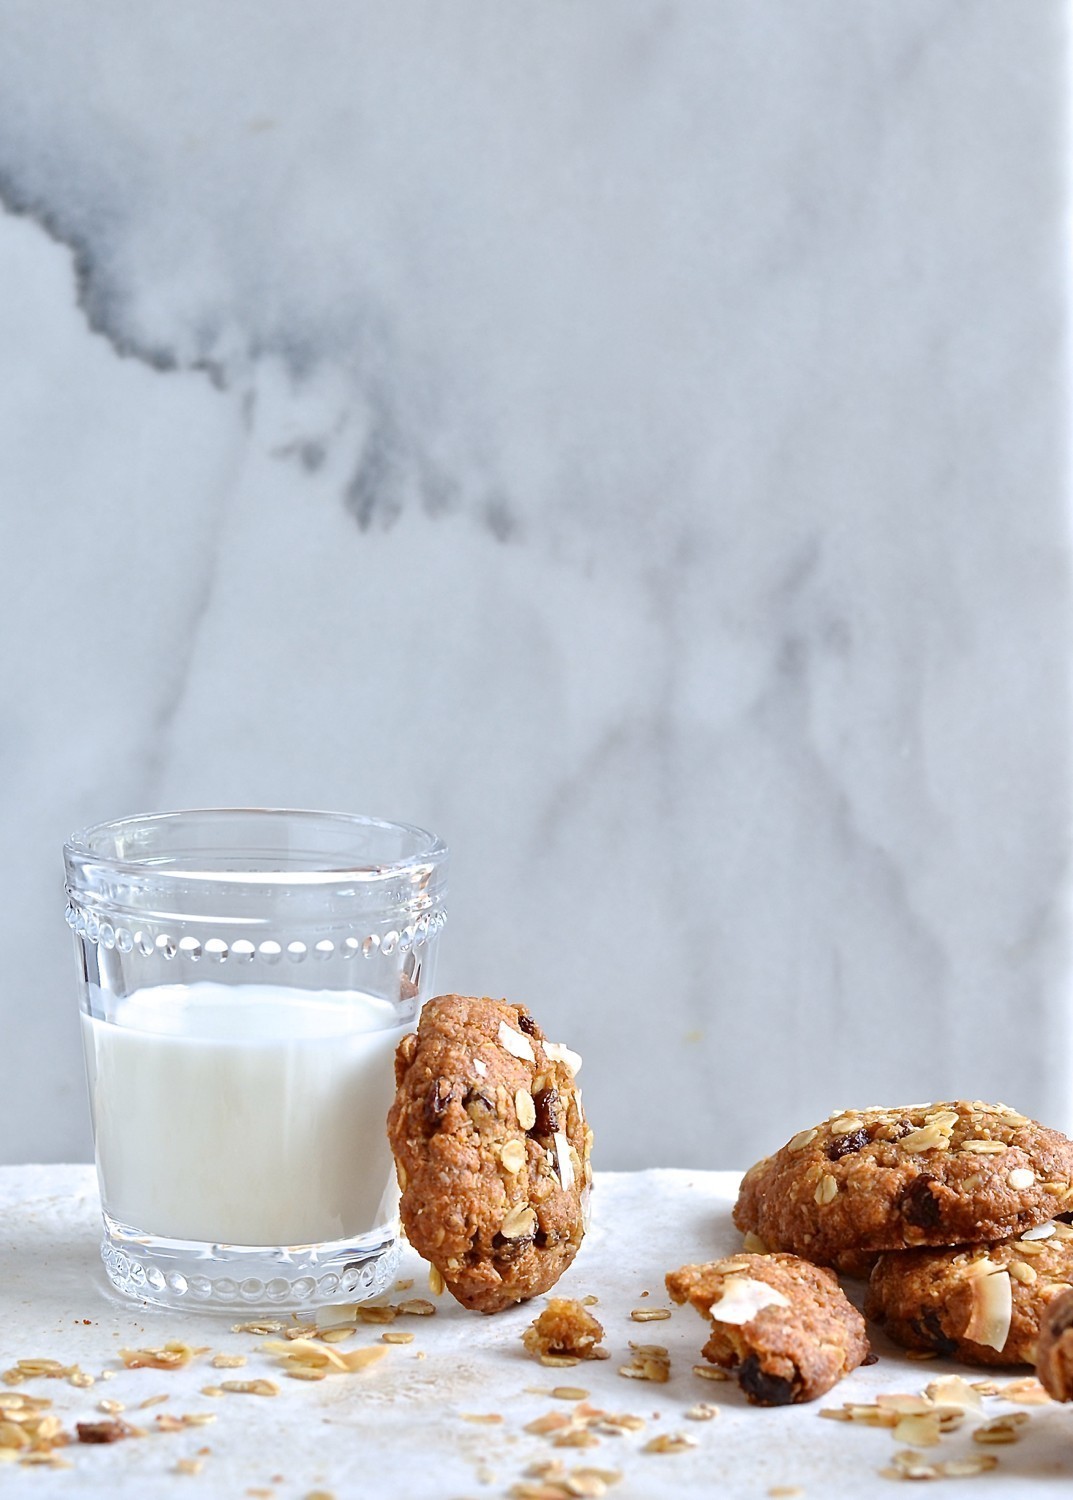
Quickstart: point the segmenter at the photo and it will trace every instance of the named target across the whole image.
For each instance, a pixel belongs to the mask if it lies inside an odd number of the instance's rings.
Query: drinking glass
[[[164,1306],[285,1311],[371,1298],[391,1284],[398,1258],[397,1186],[384,1124],[393,1093],[393,1052],[432,990],[434,957],[445,914],[446,846],[420,828],[349,814],[264,809],[209,809],[137,816],[88,827],[65,844],[69,923],[75,938],[84,1047],[103,1217],[102,1256],[109,1280],[120,1292]]]

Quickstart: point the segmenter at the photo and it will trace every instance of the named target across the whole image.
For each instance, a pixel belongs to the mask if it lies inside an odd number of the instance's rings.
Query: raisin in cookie
[[[589,1162],[591,1143],[574,1074],[581,1061],[568,1049],[548,1042],[524,1006],[493,999],[447,995],[430,1000],[422,1011],[417,1032],[402,1039],[395,1059],[397,1094],[388,1117],[388,1132],[402,1191],[401,1218],[412,1246],[438,1269],[451,1293],[466,1307],[491,1313],[550,1289],[573,1259],[582,1240],[584,1200],[592,1177]]]
[[[1041,1316],[1036,1356],[1037,1375],[1049,1395],[1056,1401],[1067,1402],[1073,1399],[1073,1289],[1062,1291],[1048,1303]]]
[[[743,1179],[733,1216],[740,1230],[756,1233],[771,1249],[792,1251],[818,1263],[838,1265],[846,1255],[924,1245],[953,1245],[1003,1240],[1045,1220],[1073,1200],[1073,1141],[1004,1106],[959,1101],[947,1104],[845,1112],[798,1134],[781,1150],[753,1166]]]
[[[872,1274],[865,1303],[865,1314],[905,1348],[931,1351],[975,1365],[1014,1365],[1035,1362],[1041,1322],[1052,1298],[1068,1288],[1073,1279],[1073,1228],[1055,1221],[1031,1228],[1019,1239],[984,1245],[894,1252],[882,1255]]]
[[[712,1333],[702,1352],[711,1363],[736,1372],[739,1383],[752,1404],[770,1406],[809,1401],[824,1393],[870,1355],[864,1320],[842,1293],[834,1274],[788,1254],[757,1255],[745,1253],[707,1264],[686,1266],[666,1276],[667,1291],[676,1303],[688,1302],[712,1323]]]

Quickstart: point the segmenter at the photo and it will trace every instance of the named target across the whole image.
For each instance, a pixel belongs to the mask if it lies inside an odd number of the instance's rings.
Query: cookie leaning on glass
[[[487,998],[446,995],[430,1000],[422,1011],[417,1032],[404,1038],[396,1052],[396,1096],[388,1117],[388,1133],[402,1191],[401,1218],[411,1245],[439,1271],[452,1294],[467,1307],[491,1313],[549,1290],[574,1258],[584,1233],[584,1206],[591,1180],[591,1142],[575,1077],[581,1059],[567,1048],[550,1042],[524,1006]]]
[[[1003,1105],[958,1101],[947,1104],[846,1111],[794,1136],[780,1151],[756,1164],[743,1178],[733,1220],[744,1233],[756,1235],[768,1249],[794,1252],[818,1264],[846,1267],[872,1252],[999,1241],[1017,1236],[1073,1205],[1073,1141]]]

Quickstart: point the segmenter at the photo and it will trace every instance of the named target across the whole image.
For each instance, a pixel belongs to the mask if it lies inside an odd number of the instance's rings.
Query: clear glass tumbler
[[[104,1225],[102,1255],[110,1282],[121,1292],[164,1306],[282,1311],[371,1298],[390,1284],[398,1257],[397,1188],[384,1126],[393,1091],[393,1053],[431,991],[436,940],[445,918],[446,847],[423,829],[351,815],[280,810],[212,809],[133,817],[88,828],[65,844],[69,923],[75,935],[84,1043]]]

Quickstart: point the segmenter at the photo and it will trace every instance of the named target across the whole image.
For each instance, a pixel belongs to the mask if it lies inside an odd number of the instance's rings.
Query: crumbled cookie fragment
[[[667,1291],[676,1303],[689,1303],[711,1322],[712,1334],[701,1353],[715,1365],[733,1371],[752,1404],[779,1405],[815,1399],[863,1362],[869,1352],[864,1321],[843,1294],[833,1274],[788,1254],[742,1254],[707,1264],[686,1266],[666,1276]]]
[[[574,1258],[584,1233],[584,1215],[591,1178],[591,1141],[575,1076],[581,1060],[566,1048],[549,1043],[525,1007],[494,999],[446,995],[426,1003],[416,1032],[401,1041],[396,1056],[397,1094],[388,1118],[388,1131],[402,1191],[401,1215],[409,1240],[462,1305],[491,1313],[550,1289]]]
[[[1039,1380],[1050,1397],[1059,1402],[1073,1401],[1073,1289],[1061,1291],[1050,1300],[1041,1315],[1036,1354],[1036,1367]]]
[[[535,1357],[546,1355],[567,1355],[582,1359],[601,1359],[607,1354],[599,1345],[604,1333],[602,1325],[579,1301],[566,1298],[551,1298],[545,1308],[521,1336],[527,1351]]]
[[[868,1254],[923,1245],[944,1246],[997,1241],[1018,1235],[1073,1204],[1073,1142],[1059,1132],[1047,1128],[1004,1105],[961,1100],[950,1103],[840,1112],[822,1124],[797,1133],[781,1150],[757,1163],[743,1179],[733,1215],[742,1232],[758,1236],[769,1249],[788,1251],[853,1274],[867,1268]]]
[[[872,1274],[864,1310],[895,1341],[911,1351],[929,1351],[976,1365],[1016,1365],[1036,1362],[1041,1321],[1060,1288],[1073,1282],[1073,1228],[1056,1220],[1048,1226],[1039,1226],[1032,1239],[1010,1240],[997,1244],[914,1250],[882,1255]]]

